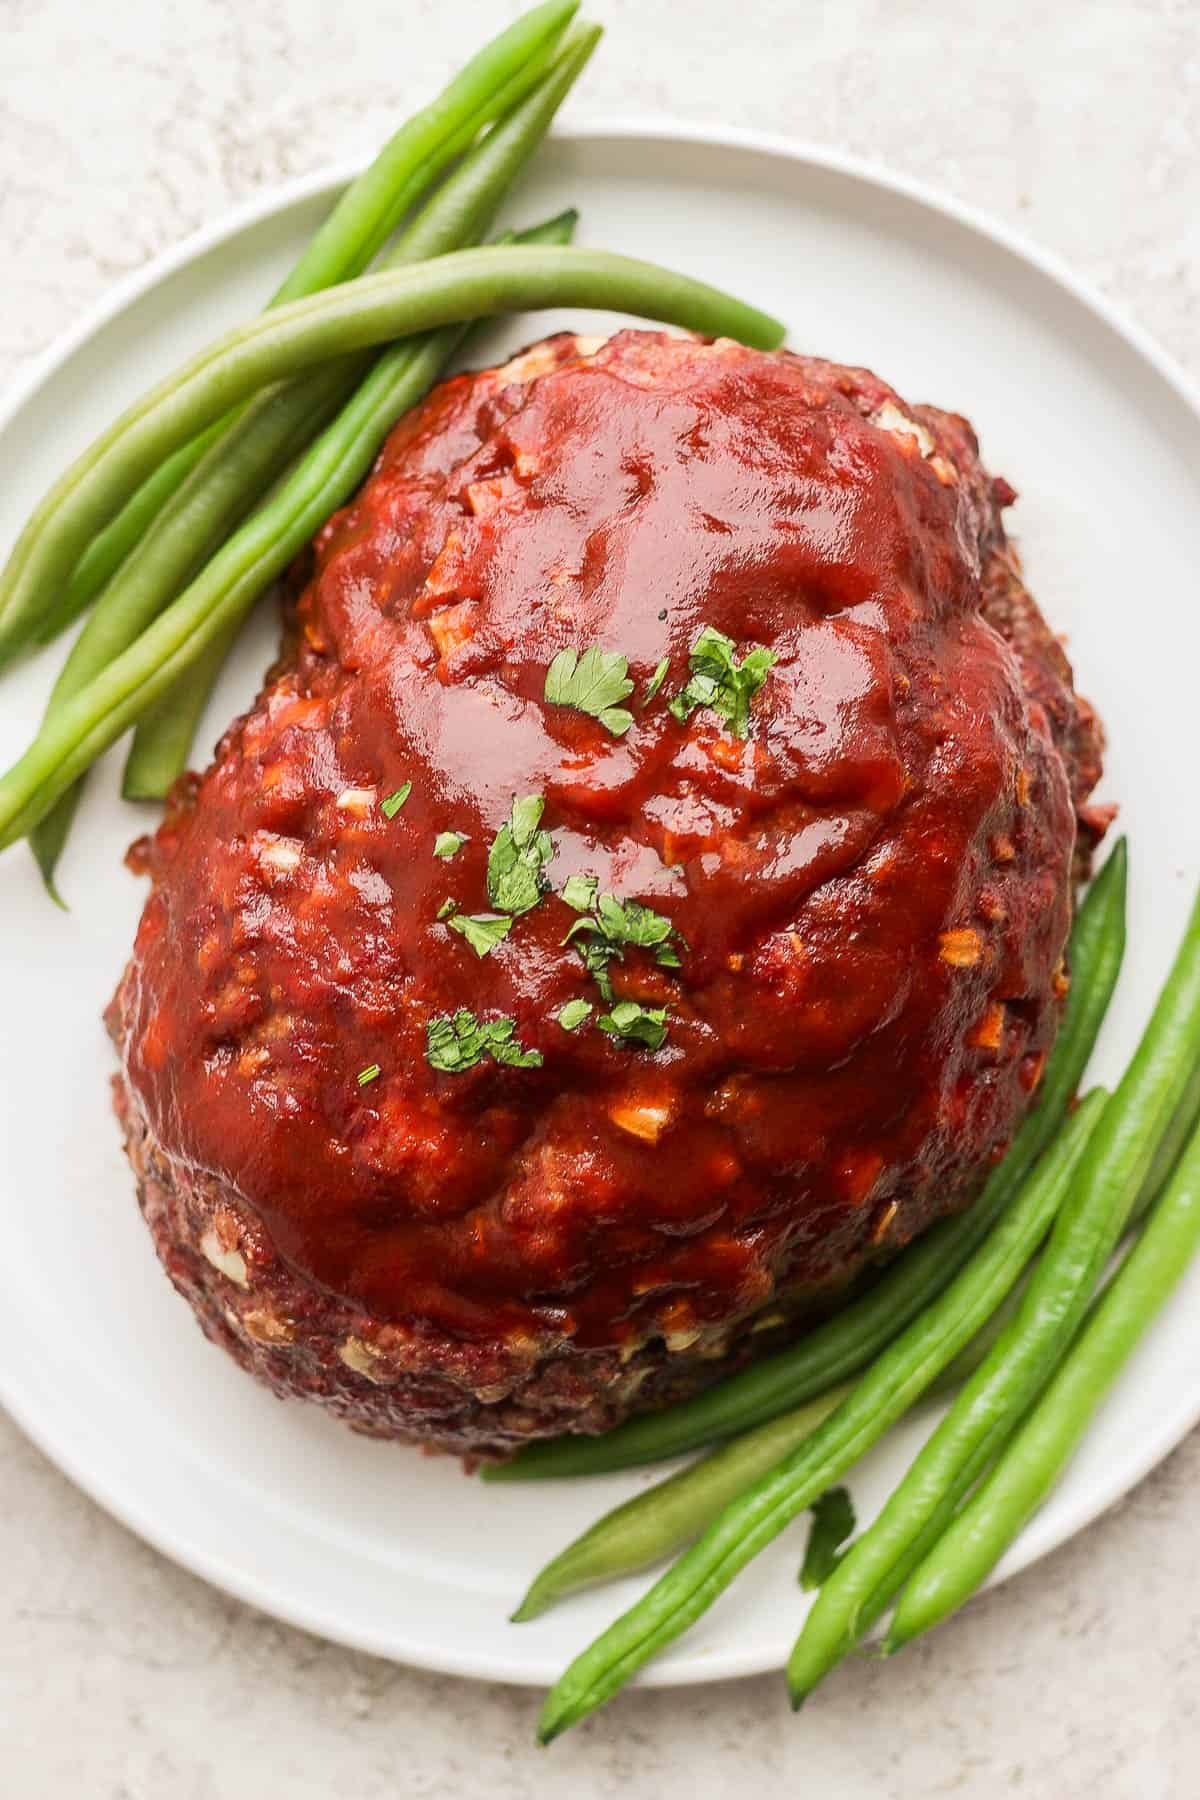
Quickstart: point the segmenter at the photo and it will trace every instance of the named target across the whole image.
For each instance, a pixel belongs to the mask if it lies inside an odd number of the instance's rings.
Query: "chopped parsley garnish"
[[[547,670],[543,697],[551,704],[572,707],[599,720],[613,736],[623,735],[633,723],[632,714],[619,704],[633,692],[634,682],[629,678],[627,658],[619,652],[606,652],[595,646],[581,653],[572,647],[558,653]]]
[[[449,1073],[462,1072],[476,1065],[489,1056],[498,1064],[519,1068],[540,1067],[543,1061],[541,1053],[535,1050],[524,1050],[515,1040],[515,1021],[509,1016],[483,1021],[466,1009],[459,1009],[452,1016],[440,1015],[429,1020],[426,1027],[428,1063],[436,1070]]]
[[[381,1073],[381,1066],[375,1062],[359,1071],[356,1078],[359,1088],[364,1087],[377,1079]]]
[[[577,874],[570,877],[562,889],[562,900],[574,910],[581,913],[591,911],[595,902],[599,884],[595,876]]]
[[[856,1522],[855,1510],[848,1491],[843,1485],[828,1490],[815,1501],[811,1509],[812,1519],[799,1581],[804,1590],[811,1591],[821,1586],[835,1570],[844,1552],[842,1546],[854,1531]]]
[[[635,900],[621,901],[610,893],[597,896],[595,878],[575,877],[576,882],[590,881],[592,885],[592,904],[588,911],[575,921],[563,942],[576,940],[586,968],[596,981],[603,998],[612,1005],[613,993],[607,965],[614,959],[623,960],[626,947],[650,948],[661,966],[677,968],[680,964],[677,943],[681,942],[670,919]],[[564,890],[564,898],[575,907],[576,901]]]
[[[380,810],[389,821],[398,813],[405,804],[412,791],[412,783],[410,779],[380,803]]]
[[[538,829],[545,799],[539,795],[530,795],[513,799],[510,818],[497,834],[489,852],[487,868],[487,887],[490,900],[497,910],[516,916],[528,911],[537,905],[547,884],[544,868],[553,855],[553,843],[548,833]]]
[[[457,901],[446,899],[436,917],[448,922],[449,928],[463,936],[479,958],[485,957],[510,933],[515,917],[537,905],[547,884],[543,869],[554,853],[550,835],[538,828],[545,801],[541,795],[514,797],[510,817],[497,834],[489,852],[487,871],[488,894],[498,913],[469,915],[460,913]],[[459,833],[441,833],[435,845],[435,854],[448,858],[455,854],[465,840]]]
[[[480,959],[487,956],[507,935],[514,921],[511,915],[498,916],[457,914],[448,919],[449,928],[461,934]]]
[[[697,708],[706,707],[715,712],[729,727],[733,736],[743,738],[748,735],[750,701],[762,686],[770,669],[777,659],[773,651],[760,646],[747,653],[740,663],[736,659],[734,641],[710,626],[705,626],[689,653],[691,674],[683,689],[670,701],[669,710],[682,724]]]
[[[566,1031],[573,1032],[579,1029],[591,1015],[594,1009],[591,1003],[582,999],[575,999],[565,1004],[560,1010],[557,1016],[559,1025]]]
[[[644,709],[649,706],[659,691],[669,668],[669,657],[662,657],[651,676],[639,705]]]
[[[608,970],[608,963],[615,957],[620,958],[623,952],[602,938],[594,938],[578,946],[587,972],[593,977],[603,998],[611,1004],[614,996],[611,980]]]
[[[454,831],[446,831],[438,834],[436,838],[433,853],[436,858],[447,860],[452,859],[459,851],[467,840],[464,835]]]
[[[597,1028],[627,1044],[639,1044],[655,1052],[661,1047],[667,1036],[666,1007],[647,1008],[634,1001],[623,1000],[616,1003],[610,1012],[599,1017],[596,1022]]]

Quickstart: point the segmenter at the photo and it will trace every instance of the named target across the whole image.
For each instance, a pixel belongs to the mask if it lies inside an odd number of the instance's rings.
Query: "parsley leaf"
[[[575,874],[570,877],[562,889],[561,896],[565,903],[577,912],[589,912],[594,905],[599,884],[596,876]]]
[[[618,704],[632,693],[634,684],[628,677],[628,660],[620,652],[606,652],[595,646],[581,653],[571,646],[558,653],[547,670],[543,697],[552,704],[572,707],[598,719],[613,736],[623,735],[633,723],[632,714]]]
[[[537,905],[547,884],[543,869],[553,855],[553,844],[548,833],[538,829],[545,800],[540,794],[514,798],[510,818],[497,834],[489,852],[487,870],[488,896],[497,910],[516,916],[528,911]]]
[[[518,1068],[541,1067],[543,1060],[541,1053],[535,1050],[523,1050],[515,1040],[515,1021],[507,1016],[483,1022],[467,1009],[459,1009],[452,1016],[440,1015],[429,1020],[426,1025],[427,1059],[431,1067],[442,1072],[459,1073],[475,1066],[488,1055],[499,1064]]]
[[[479,958],[485,957],[506,937],[514,922],[511,915],[506,916],[470,915],[458,914],[448,919],[448,927],[462,935]]]
[[[357,1072],[356,1080],[359,1087],[364,1087],[378,1078],[382,1072],[380,1064],[374,1063]]]
[[[544,809],[544,798],[539,795],[529,795],[522,797],[514,797],[509,824],[517,848],[524,848],[532,841]]]
[[[433,853],[436,858],[448,860],[455,856],[467,840],[464,835],[454,831],[445,831],[438,834],[436,838]]]
[[[446,920],[458,912],[458,904],[455,899],[448,897],[442,904],[436,916],[439,922]]]
[[[602,1015],[596,1020],[597,1028],[628,1044],[640,1044],[654,1052],[661,1047],[667,1036],[666,1007],[647,1008],[634,1001],[624,1000],[616,1003],[608,1014]]]
[[[607,966],[613,958],[623,959],[623,952],[600,935],[578,945],[586,971],[593,977],[603,999],[611,1004],[615,996]]]
[[[588,1019],[594,1010],[591,1003],[582,999],[575,999],[565,1004],[560,1010],[557,1016],[558,1022],[565,1031],[574,1032]]]
[[[488,1022],[485,1029],[487,1036],[487,1049],[496,1062],[503,1065],[521,1068],[542,1066],[543,1058],[540,1052],[535,1050],[523,1050],[514,1039],[515,1022],[507,1017]]]
[[[624,942],[638,947],[654,948],[663,944],[674,934],[674,926],[668,918],[635,900],[622,902],[610,893],[600,896],[598,904],[598,917],[605,932],[613,941]]]
[[[391,820],[405,804],[411,793],[413,783],[409,780],[387,797],[380,804],[380,810],[387,819]]]
[[[641,709],[648,707],[659,691],[669,668],[669,657],[663,657],[657,665],[648,683],[640,702]]]
[[[591,909],[574,923],[564,939],[564,944],[576,940],[586,968],[596,981],[603,998],[612,1004],[613,992],[607,964],[614,959],[623,960],[625,948],[629,946],[653,950],[658,964],[667,967],[680,967],[677,943],[682,943],[670,919],[635,900],[621,901],[610,892],[596,897],[597,882],[591,877],[575,877],[575,881],[591,883]]]
[[[777,658],[775,652],[761,646],[751,650],[738,664],[733,640],[707,625],[696,640],[689,655],[691,675],[684,687],[669,703],[669,710],[682,724],[699,707],[709,707],[727,724],[735,737],[744,738],[748,735],[750,701],[761,687]]]
[[[833,1572],[845,1552],[841,1547],[854,1531],[856,1522],[855,1510],[848,1491],[843,1485],[828,1490],[815,1501],[811,1509],[812,1517],[803,1564],[799,1576],[800,1586],[806,1591],[811,1591],[821,1586]]]
[[[440,1016],[430,1019],[426,1026],[426,1059],[434,1069],[446,1072],[459,1072],[477,1064],[485,1054],[484,1028],[468,1009],[460,1009],[452,1017]]]

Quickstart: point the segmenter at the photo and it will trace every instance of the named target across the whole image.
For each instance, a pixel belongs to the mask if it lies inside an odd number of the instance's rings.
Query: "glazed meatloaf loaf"
[[[642,330],[603,341],[555,336],[501,368],[448,380],[396,427],[367,484],[318,536],[279,668],[139,854],[154,883],[109,1019],[121,1060],[116,1100],[156,1252],[208,1335],[281,1395],[307,1396],[364,1431],[489,1457],[550,1433],[592,1432],[702,1386],[828,1306],[847,1284],[973,1197],[1034,1095],[1063,1007],[1074,873],[1100,822],[1085,804],[1099,770],[1100,732],[1025,584],[1000,520],[1012,490],[984,473],[966,420],[907,402],[870,372]]]

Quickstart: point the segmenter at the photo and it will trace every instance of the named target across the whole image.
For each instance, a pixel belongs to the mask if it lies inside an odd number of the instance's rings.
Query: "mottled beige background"
[[[475,1796],[658,1800],[811,1794],[814,1800],[926,1800],[1021,1794],[1044,1800],[1190,1800],[1200,1792],[1200,1561],[1192,1481],[1200,1477],[1200,1443],[1188,1443],[1115,1514],[886,1669],[867,1663],[844,1670],[800,1721],[786,1713],[778,1679],[632,1697],[546,1754],[531,1749],[532,1694],[418,1674],[332,1648],[250,1612],[161,1561],[86,1501],[0,1417],[0,1793],[12,1800],[475,1800]],[[612,32],[588,75],[576,116],[659,110],[698,121],[736,121],[851,149],[933,181],[1011,221],[1100,284],[1200,376],[1200,9],[1194,0],[830,0],[593,0]],[[258,187],[352,152],[365,151],[515,7],[478,0],[272,0],[0,0],[0,380],[15,370],[114,280]]]

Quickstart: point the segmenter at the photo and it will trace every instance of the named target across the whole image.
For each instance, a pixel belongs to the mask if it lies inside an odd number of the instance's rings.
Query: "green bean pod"
[[[1151,1165],[1129,1215],[1130,1225],[1139,1222],[1161,1194],[1192,1137],[1193,1132],[1200,1119],[1200,1056],[1197,1056],[1191,1077],[1175,1114],[1160,1140]]]
[[[530,1621],[573,1593],[646,1570],[694,1540],[717,1519],[725,1507],[806,1440],[849,1394],[852,1384],[844,1384],[733,1440],[607,1513],[556,1556],[538,1573],[512,1617],[512,1622]]]
[[[822,1585],[788,1662],[789,1699],[796,1710],[830,1670],[850,1653],[954,1515],[963,1498],[994,1459],[1045,1379],[1058,1348],[1071,1332],[1091,1289],[1080,1299],[1076,1288],[1065,1294],[1061,1278],[1062,1259],[1053,1237],[1013,1315],[1006,1318],[979,1364],[870,1527],[858,1539]],[[1077,1224],[1077,1210],[1069,1199],[1054,1226],[1070,1234]],[[981,1343],[978,1335],[947,1368],[956,1372]],[[993,1319],[1007,1314],[1002,1306]]]
[[[1003,1443],[988,1441],[975,1453],[939,1502],[928,1523],[859,1612],[860,1635],[864,1635],[874,1626],[938,1543],[987,1467],[1007,1453]],[[1196,1125],[1200,1111],[1193,1081],[1161,1146],[1129,1217],[1130,1226],[1136,1225],[1159,1197]],[[927,1392],[930,1399],[955,1390],[980,1366],[989,1350],[1012,1325],[1029,1284],[1027,1279],[1012,1291],[998,1310]],[[884,1649],[899,1648],[892,1640],[894,1620]],[[1101,1298],[1093,1300],[1089,1315],[1101,1304],[1106,1288],[1101,1288]],[[1012,1429],[1012,1435],[1021,1428],[1018,1422]]]
[[[538,1573],[510,1621],[525,1623],[574,1593],[642,1572],[694,1541],[737,1496],[805,1441],[853,1389],[849,1381],[734,1439],[607,1513],[571,1543]],[[924,1399],[933,1401],[957,1389],[980,1366],[999,1333],[991,1334],[988,1321],[925,1392]],[[1014,1315],[1006,1303],[1022,1291],[1015,1288],[994,1316],[1008,1321]]]
[[[1009,1203],[1034,1162],[1057,1129],[1082,1076],[1115,984],[1123,954],[1127,851],[1121,839],[1092,884],[1076,917],[1070,940],[1071,986],[1064,1019],[1044,1072],[1036,1104],[1018,1129],[1007,1153],[968,1212],[935,1228],[897,1259],[870,1290],[790,1348],[746,1368],[695,1397],[667,1409],[637,1417],[598,1438],[571,1437],[528,1446],[510,1462],[481,1472],[488,1482],[591,1475],[659,1461],[696,1450],[751,1429],[816,1396],[860,1370],[946,1287]]]
[[[8,630],[40,614],[96,529],[118,509],[159,461],[257,390],[313,366],[380,343],[502,313],[560,306],[598,308],[654,318],[706,334],[731,336],[756,347],[776,348],[784,336],[781,323],[705,283],[640,260],[578,247],[513,247],[464,250],[397,270],[366,276],[271,311],[224,335],[134,404],[72,466],[35,509],[0,580],[0,619]]]
[[[285,303],[333,285],[366,269],[408,210],[438,172],[466,149],[484,126],[510,112],[541,78],[559,47],[563,32],[578,10],[579,0],[542,0],[477,52],[431,104],[404,123],[358,178],[345,191],[274,298],[274,303]],[[589,50],[600,35],[600,27],[591,27]]]
[[[281,304],[361,274],[419,195],[471,142],[485,125],[505,115],[545,73],[578,6],[578,0],[550,0],[522,16],[481,50],[433,102],[402,125],[366,170],[350,184],[268,305]],[[0,613],[0,665],[32,635],[46,643],[90,605],[186,478],[234,421],[222,418],[155,468],[115,517],[91,538],[70,576],[43,616],[26,622],[30,630]]]
[[[788,1682],[796,1704],[851,1650],[863,1631],[862,1612],[948,1499],[965,1495],[964,1470],[987,1468],[1053,1374],[1073,1338],[1102,1273],[1187,1094],[1200,1042],[1200,901],[1198,897],[1178,954],[1146,1031],[1081,1164],[1072,1196],[1063,1210],[1017,1314],[922,1450],[875,1520],[823,1586],[788,1663]]]
[[[137,723],[122,775],[121,797],[132,802],[163,801],[187,765],[197,730],[227,658],[241,632],[244,621],[238,618],[217,638],[184,676],[170,687]],[[64,796],[31,835],[36,846],[46,828],[55,824],[61,810],[77,789]]]
[[[732,1500],[785,1454],[799,1446],[851,1390],[844,1383],[769,1422],[747,1430],[716,1451],[605,1514],[539,1571],[512,1619],[518,1623],[531,1619],[576,1591],[640,1572],[694,1541]],[[1116,979],[1124,940],[1125,849],[1119,844],[1077,920],[1071,939],[1074,1014],[1063,1025],[1079,1032],[1079,1008],[1085,994],[1089,1001],[1086,1034],[1066,1037],[1074,1063],[1089,1054],[1099,1021],[1097,1000],[1107,1006]],[[955,1391],[978,1369],[1019,1306],[1024,1283],[1015,1288],[926,1391],[930,1400]],[[902,1583],[903,1575],[881,1595],[869,1621],[873,1623]],[[919,1546],[912,1568],[935,1539],[935,1532]],[[953,1513],[952,1506],[938,1521],[939,1532]],[[1063,1085],[1060,1073],[1054,1072],[1055,1087]]]
[[[898,1594],[952,1521],[964,1498],[984,1473],[1000,1445],[991,1443],[978,1446],[954,1484],[942,1497],[927,1523],[889,1570],[886,1577],[863,1604],[859,1613],[860,1641],[886,1613]],[[798,1690],[789,1696],[793,1710],[799,1711],[807,1696]]]
[[[374,359],[369,351],[321,367],[296,381],[278,384],[250,401],[159,514],[103,594],[72,649],[54,687],[47,710],[48,719],[137,638],[221,544],[285,467],[317,434],[349,396]],[[535,90],[469,154],[404,231],[384,266],[403,267],[473,243],[486,232],[511,186],[541,142],[552,119],[598,43],[600,28],[590,27],[575,33]],[[30,837],[48,892],[62,904],[54,884],[54,871],[78,801],[77,789],[67,791]],[[142,747],[130,786],[145,788],[153,764],[156,778],[162,755]],[[186,714],[163,700],[159,728],[176,739],[185,727]],[[220,663],[212,657],[213,680]]]
[[[1143,1232],[1051,1382],[993,1470],[938,1541],[903,1592],[885,1645],[889,1652],[945,1619],[976,1591],[1061,1475],[1099,1406],[1145,1332],[1173,1292],[1200,1245],[1200,1131],[1196,1131]]]
[[[326,307],[333,306],[356,344],[437,320],[453,323],[449,336],[434,331],[401,362],[388,365],[395,378],[391,392],[358,394],[267,503],[234,534],[187,589],[133,644],[47,722],[30,748],[0,782],[0,849],[27,834],[66,788],[178,678],[289,563],[336,503],[360,484],[391,421],[426,390],[459,337],[462,321],[530,306],[585,305],[659,316],[686,327],[719,332],[737,329],[745,310],[714,289],[630,259],[570,248],[512,246],[462,252],[360,282],[357,303],[349,285],[272,314],[216,361],[219,369],[235,368],[238,382],[315,354],[314,343],[330,348]],[[190,380],[181,409],[173,392],[137,414],[135,459],[127,458],[123,433],[104,477],[111,483],[114,464],[128,474],[157,438],[191,434],[205,384],[203,376]],[[264,325],[275,335],[265,350]],[[766,335],[766,317],[754,315]]]
[[[975,1454],[940,1502],[929,1522],[860,1612],[860,1628],[863,1635],[878,1621],[937,1544],[988,1467],[1006,1453],[1003,1443],[988,1442]],[[1024,1282],[1015,1288],[991,1320],[928,1391],[931,1398],[957,1387],[981,1364],[988,1350],[1010,1327],[1018,1311],[1028,1284]],[[1140,1223],[1146,1211],[1158,1199],[1179,1158],[1181,1139],[1176,1119],[1129,1216],[1130,1227]],[[1103,1283],[1089,1310],[1089,1318],[1102,1302],[1107,1288]],[[1190,1108],[1190,1129],[1197,1125],[1196,1107]],[[900,1647],[891,1641],[894,1621],[884,1650]]]
[[[573,1662],[547,1698],[538,1727],[539,1741],[548,1742],[613,1696],[642,1665],[691,1626],[756,1555],[827,1488],[837,1483],[917,1400],[1010,1289],[1059,1208],[1106,1097],[1098,1091],[1082,1103],[1038,1165],[1015,1202],[945,1292],[886,1349],[837,1408],[795,1451],[729,1505],[698,1541],[641,1598]]]
[[[348,364],[344,361],[318,371],[303,384],[279,384],[263,394],[221,438],[163,508],[102,595],[72,647],[47,702],[45,721],[50,720],[141,633],[259,498],[266,472],[284,467],[333,416],[344,391]],[[49,895],[62,906],[54,874],[82,792],[78,784],[68,789],[30,835],[32,849]]]
[[[122,793],[127,800],[162,800],[186,766],[195,733],[221,669],[242,624],[240,617],[192,668],[138,721],[123,776]],[[505,242],[550,244],[570,242],[579,218],[572,208],[539,225],[507,236]],[[56,819],[63,800],[33,832],[35,843],[46,826]]]
[[[1169,1127],[1161,1140],[1153,1162],[1129,1214],[1128,1229],[1136,1227],[1163,1191],[1200,1119],[1200,1067],[1200,1062]],[[1003,1304],[953,1363],[948,1366],[930,1392],[931,1397],[955,1391],[981,1364],[986,1354],[1016,1316],[1028,1287],[1027,1277],[1014,1288]]]
[[[849,1381],[740,1436],[608,1512],[572,1542],[538,1573],[510,1620],[524,1623],[576,1592],[642,1572],[695,1540],[732,1500],[807,1439],[853,1389]],[[955,1391],[976,1372],[1018,1311],[1028,1278],[1013,1288],[995,1312],[927,1389],[923,1399],[935,1401]],[[880,1589],[868,1623],[873,1623],[953,1515],[961,1493],[946,1513],[938,1512],[934,1530],[922,1540],[911,1566],[886,1589]],[[963,1490],[968,1491],[979,1470],[974,1469]]]

